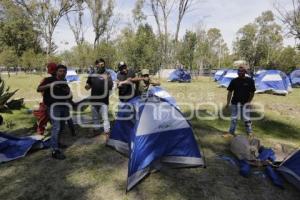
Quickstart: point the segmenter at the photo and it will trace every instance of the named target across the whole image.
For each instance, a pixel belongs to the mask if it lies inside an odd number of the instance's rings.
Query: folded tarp
[[[8,135],[9,134],[0,133],[0,163],[6,162],[20,158],[24,157],[27,153],[31,150],[41,149],[49,147],[49,139],[45,139],[45,137],[38,135],[33,136],[19,137]]]

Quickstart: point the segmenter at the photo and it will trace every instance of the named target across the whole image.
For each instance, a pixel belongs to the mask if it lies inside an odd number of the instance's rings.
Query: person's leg
[[[104,104],[104,105],[101,106],[100,111],[103,122],[104,131],[105,133],[109,133],[110,131],[110,124],[108,116],[108,106]]]
[[[100,116],[99,110],[100,112],[100,106],[98,105],[92,105],[91,108],[92,113],[92,117],[94,128],[92,129],[97,130],[101,129],[100,128],[100,118],[99,114]]]
[[[59,120],[59,117],[61,117],[62,110],[61,109],[59,106],[55,106],[50,112],[50,118],[52,123],[51,134],[51,143],[52,153],[52,157],[58,159],[64,159],[65,157],[59,148],[59,135],[61,128],[61,120]]]
[[[105,141],[107,144],[108,139],[109,141],[110,133],[110,124],[108,116],[108,105],[104,105],[106,104],[102,105],[100,111],[102,116],[104,131],[105,137]]]
[[[242,108],[242,115],[244,123],[246,130],[246,132],[249,136],[252,135],[252,123],[250,115],[251,112],[250,107],[251,106],[245,105]]]
[[[239,114],[239,108],[238,110],[239,106],[237,105],[233,105],[235,104],[231,105],[231,122],[230,126],[229,131],[230,134],[235,135],[236,125],[237,127],[237,122]]]
[[[71,132],[72,137],[73,136],[77,136],[76,135],[74,124],[72,119],[71,117],[68,121],[67,119],[68,126]]]
[[[92,115],[93,124],[93,128],[88,135],[88,137],[94,137],[101,134],[100,129],[101,125],[100,124],[100,118],[99,114],[100,106],[96,105],[92,105],[91,107]]]

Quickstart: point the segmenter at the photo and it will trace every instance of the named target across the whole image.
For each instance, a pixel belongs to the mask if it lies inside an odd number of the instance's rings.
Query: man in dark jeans
[[[58,65],[56,71],[56,76],[47,78],[43,83],[38,86],[37,91],[40,92],[44,92],[44,102],[49,109],[49,114],[52,126],[51,131],[51,139],[52,157],[56,159],[66,159],[63,153],[60,149],[58,142],[59,141],[58,137],[62,127],[62,121],[69,120],[70,116],[70,111],[69,109],[72,105],[72,95],[69,87],[65,79],[67,71],[67,67],[63,65]]]
[[[252,137],[252,123],[250,117],[250,104],[254,96],[255,88],[255,84],[253,79],[248,77],[246,77],[246,69],[243,67],[239,67],[238,72],[238,77],[232,80],[227,89],[228,91],[226,108],[227,106],[228,108],[231,102],[231,123],[229,131],[229,134],[225,134],[224,137],[233,136],[235,135],[236,125],[237,127],[237,121],[240,115],[241,114],[245,124],[246,130],[247,133],[249,137]]]
[[[95,136],[100,134],[100,127],[101,129],[100,120],[100,115],[101,115],[103,122],[104,133],[106,137],[106,141],[108,140],[110,133],[110,123],[108,117],[109,94],[112,89],[113,83],[110,73],[106,71],[106,67],[104,59],[99,59],[95,61],[95,65],[96,67],[94,73],[90,74],[86,83],[85,89],[87,90],[91,89],[91,96],[90,101],[92,105],[91,107],[92,111],[92,116],[94,125],[94,129],[92,134],[89,136]]]

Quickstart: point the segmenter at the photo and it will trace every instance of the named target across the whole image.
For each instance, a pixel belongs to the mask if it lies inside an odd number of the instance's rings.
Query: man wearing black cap
[[[100,115],[101,115],[103,122],[104,133],[106,137],[106,141],[108,139],[110,132],[110,123],[108,117],[109,94],[109,93],[112,89],[113,83],[110,73],[106,71],[106,68],[104,59],[99,59],[95,61],[95,65],[96,67],[94,73],[90,74],[86,83],[85,89],[87,90],[91,89],[91,96],[90,101],[92,104],[92,116],[94,124],[94,128],[93,133],[89,136],[95,136],[100,134]]]
[[[121,102],[126,102],[136,96],[136,84],[138,83],[139,79],[137,79],[135,73],[131,70],[129,70],[127,66],[124,62],[120,62],[118,66],[119,71],[117,75],[117,79],[118,81],[117,86],[119,90],[119,98]]]

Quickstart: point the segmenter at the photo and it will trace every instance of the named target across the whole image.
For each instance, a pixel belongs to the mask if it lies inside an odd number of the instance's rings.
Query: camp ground
[[[114,0],[0,0],[0,200],[214,200],[300,200],[300,29],[300,0],[273,0],[266,1],[227,0],[202,1],[190,0],[134,0],[130,1]]]

